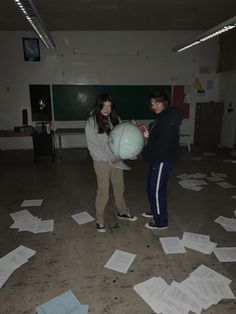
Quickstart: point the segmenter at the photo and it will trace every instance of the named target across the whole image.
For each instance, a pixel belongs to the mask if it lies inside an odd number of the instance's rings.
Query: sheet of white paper
[[[189,279],[193,286],[197,291],[198,292],[198,296],[200,296],[202,302],[203,300],[204,304],[203,308],[206,309],[213,305],[216,305],[221,299],[222,298],[218,296],[214,294],[213,294],[209,291],[205,291],[205,290],[207,286],[208,285],[203,283],[208,281],[207,280],[198,278],[191,275]],[[214,284],[215,280],[211,280]],[[201,284],[202,282],[202,286]]]
[[[187,179],[192,178],[192,174],[188,174],[184,173],[183,174],[176,176],[178,178],[182,180],[186,180]]]
[[[33,256],[36,252],[33,250],[29,248],[25,247],[21,245],[0,259],[0,289],[6,281],[13,272],[15,270],[22,265],[27,262],[29,258]]]
[[[54,230],[54,220],[52,219],[48,220],[41,221],[36,223],[34,233],[38,233],[51,232]]]
[[[151,307],[154,312],[159,313],[160,313],[164,311],[164,307],[159,304],[159,300],[161,297],[163,293],[167,288],[168,286],[166,282],[160,277],[153,277],[143,282],[138,284],[133,287],[134,289],[147,304]]]
[[[188,248],[198,251],[204,254],[211,254],[217,245],[218,244],[210,241],[208,243],[204,243],[190,242],[182,240],[183,245]]]
[[[202,190],[202,187],[196,185],[182,184],[180,185],[185,189],[186,189],[199,192],[200,191]]]
[[[13,272],[15,270],[10,268],[11,267],[7,268],[3,263],[3,266],[0,259],[0,288],[1,288]]]
[[[3,267],[7,267],[8,268],[12,271],[16,270],[18,268],[24,264],[28,261],[27,259],[20,256],[16,256],[15,254],[10,253],[1,258],[1,265],[3,265]]]
[[[34,231],[34,227],[37,222],[41,221],[42,220],[37,217],[33,217],[26,219],[15,222],[14,225],[16,227],[20,230],[18,231],[29,231],[33,232]]]
[[[208,176],[206,175],[208,174],[202,173],[196,173],[192,175],[192,178],[197,179],[202,179]]]
[[[208,235],[201,234],[188,232],[184,232],[183,235],[183,240],[189,241],[192,242],[192,241],[200,243],[208,243],[210,240],[210,236]]]
[[[76,222],[80,225],[91,222],[95,220],[88,212],[84,211],[79,213],[78,213],[71,216]]]
[[[195,280],[193,284],[197,287],[201,294],[210,298],[216,299],[217,303],[222,299],[235,299],[235,297],[232,291],[228,285],[223,281],[217,280]]]
[[[236,219],[232,218],[225,217],[223,216],[219,216],[215,221],[215,222],[220,224],[225,230],[230,232],[231,230],[231,232],[236,231]]]
[[[166,254],[173,254],[182,253],[186,253],[186,251],[182,243],[178,237],[160,237],[159,239],[162,245],[163,249]]]
[[[190,311],[190,310],[195,313],[201,313],[202,308],[200,304],[182,289],[181,290],[181,285],[180,285],[176,282],[173,281],[171,284],[170,288],[165,291],[163,296],[165,299],[165,297],[171,300],[180,305],[187,310]]]
[[[225,284],[229,285],[232,281],[228,278],[210,268],[202,264],[189,275],[195,277],[196,277],[199,279],[207,280],[224,281]]]
[[[207,177],[208,180],[212,182],[217,182],[224,181],[224,178],[223,177],[213,176],[211,177]]]
[[[218,302],[218,297],[217,299],[213,298],[210,298],[202,295],[197,286],[194,285],[194,280],[191,279],[194,277],[189,277],[180,283],[181,286],[184,291],[187,289],[188,293],[189,294],[197,301],[202,308],[206,309],[212,305]]]
[[[223,182],[217,182],[216,184],[226,189],[232,188],[236,187],[235,186],[225,181],[221,181]]]
[[[221,173],[211,172],[211,176],[221,177],[226,178],[227,176],[227,174],[225,173]]]
[[[26,247],[22,245],[21,245],[11,252],[11,254],[13,254],[17,256],[19,256],[23,258],[28,260],[30,258],[37,253],[36,252],[36,251]]]
[[[219,247],[214,249],[214,253],[220,262],[236,262],[236,247]]]
[[[41,206],[41,205],[43,201],[43,199],[34,199],[30,200],[24,200],[20,206],[22,207]]]
[[[20,210],[22,211],[18,211],[10,214],[11,218],[15,221],[18,221],[30,218],[31,218],[35,217],[27,210]]]
[[[208,183],[206,181],[198,179],[185,179],[187,180],[183,180],[179,181],[179,184],[182,185],[182,184],[185,185],[194,185],[198,186],[199,185],[207,185]]]
[[[199,251],[205,254],[211,254],[213,250],[217,245],[217,243],[211,242],[210,239],[209,235],[198,234],[196,233],[184,232],[183,236],[182,243],[184,246],[189,248],[195,250]]]
[[[134,254],[126,252],[120,250],[116,250],[104,266],[106,268],[123,273],[127,273],[127,272],[133,261],[136,256]]]

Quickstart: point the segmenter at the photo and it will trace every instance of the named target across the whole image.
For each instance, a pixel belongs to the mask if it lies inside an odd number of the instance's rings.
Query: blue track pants
[[[154,220],[157,227],[168,227],[168,221],[167,198],[167,183],[171,172],[173,167],[172,163],[164,162],[156,162],[150,166],[148,178],[148,196],[150,204],[151,211],[153,215]]]

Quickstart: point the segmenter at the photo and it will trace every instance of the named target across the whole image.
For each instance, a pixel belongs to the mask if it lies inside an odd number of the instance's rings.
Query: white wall
[[[236,88],[235,84],[236,80],[236,71],[231,71],[233,72],[226,72],[221,74],[220,83],[220,100],[225,103],[224,104],[224,112],[222,124],[221,143],[223,145],[226,147],[231,148],[236,147]],[[229,109],[233,109],[233,111],[229,112],[228,111]]]
[[[191,141],[193,140],[195,116],[195,102],[218,101],[219,83],[219,76],[215,73],[218,47],[217,40],[212,40],[180,53],[171,52],[172,47],[194,36],[198,32],[158,32],[154,31],[148,32],[119,32],[108,31],[100,32],[87,31],[75,32],[51,32],[56,44],[56,50],[48,50],[40,43],[41,57],[41,62],[25,62],[23,56],[22,37],[36,37],[33,32],[0,32],[0,38],[2,45],[0,52],[0,129],[12,129],[17,125],[21,125],[21,109],[28,109],[29,119],[29,124],[31,124],[29,89],[28,84],[58,84],[139,85],[191,85],[196,76],[205,88],[208,80],[213,82],[213,88],[206,91],[205,95],[199,96],[193,88],[189,88],[188,97],[190,104],[190,118],[183,121],[181,132],[191,134]],[[31,139],[0,138],[0,148],[5,149],[32,148]],[[63,139],[63,146],[68,147],[85,145],[85,139],[72,136]],[[72,121],[70,122],[55,122],[55,127],[79,127],[82,122]],[[199,74],[199,67],[208,67],[209,73]]]

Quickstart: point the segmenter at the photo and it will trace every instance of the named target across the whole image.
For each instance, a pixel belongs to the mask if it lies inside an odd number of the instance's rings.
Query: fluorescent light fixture
[[[33,0],[14,0],[14,1],[18,6],[26,18],[38,35],[41,40],[48,49],[53,49],[55,48],[55,44],[53,40],[42,21],[32,1]]]
[[[199,44],[207,40],[219,35],[236,27],[236,16],[233,17],[218,25],[195,37],[190,40],[187,41],[182,44],[176,46],[171,50],[174,52],[180,52],[187,49],[191,47]]]

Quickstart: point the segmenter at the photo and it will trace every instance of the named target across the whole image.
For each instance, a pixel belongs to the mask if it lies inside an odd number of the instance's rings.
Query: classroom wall
[[[222,124],[221,143],[224,146],[230,148],[236,148],[236,93],[235,89],[236,75],[236,71],[232,71],[228,72],[221,73],[220,82],[220,100],[224,102],[224,111]]]
[[[190,104],[190,118],[184,120],[181,127],[181,132],[190,134],[192,143],[194,134],[195,108],[197,102],[219,101],[219,75],[215,74],[218,46],[217,39],[214,39],[181,53],[175,53],[171,51],[172,47],[194,36],[197,32],[186,32],[154,31],[146,32],[142,31],[128,32],[113,31],[51,32],[56,44],[56,50],[47,50],[40,42],[41,62],[25,62],[23,56],[22,37],[36,37],[33,32],[7,32],[0,32],[0,38],[2,45],[0,52],[0,129],[12,129],[17,125],[22,125],[21,110],[28,108],[29,124],[32,124],[30,111],[29,84],[65,84],[130,85],[186,85],[187,99]],[[27,149],[32,148],[32,142],[30,138],[0,138],[0,149]],[[77,147],[86,145],[85,137],[72,136],[63,138],[63,147]],[[73,121],[67,122],[56,121],[53,127],[74,127],[83,126],[84,122]],[[205,90],[205,94],[200,94],[191,86],[195,78],[199,79]]]

